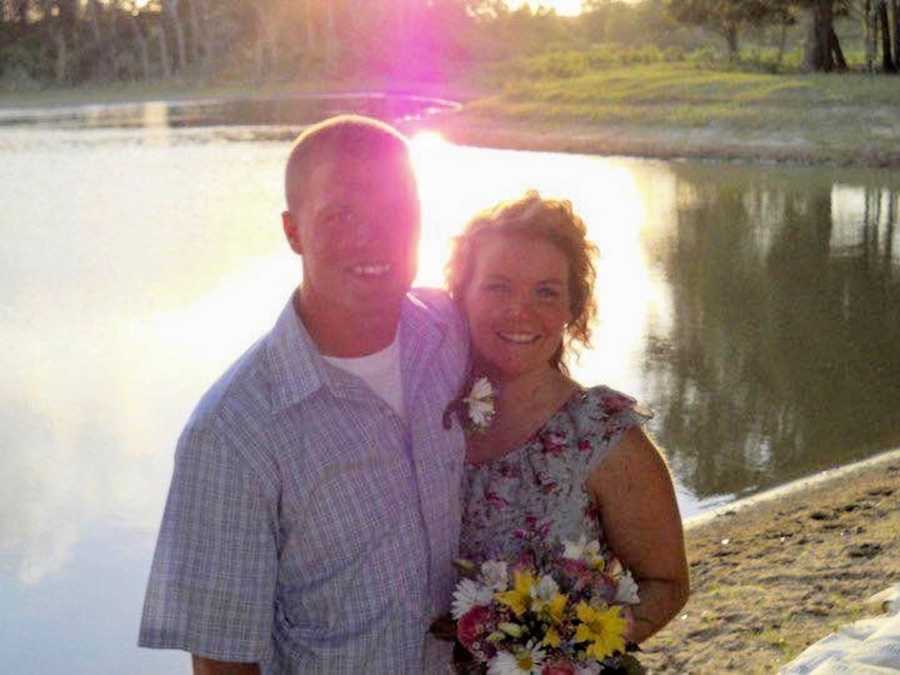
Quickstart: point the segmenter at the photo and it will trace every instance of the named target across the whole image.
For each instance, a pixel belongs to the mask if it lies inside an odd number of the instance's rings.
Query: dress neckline
[[[587,394],[588,389],[578,384],[572,393],[557,410],[552,413],[544,423],[524,440],[501,455],[479,462],[471,462],[467,457],[464,462],[466,468],[482,468],[501,463],[512,456],[519,454],[538,440],[540,437],[556,418],[563,414],[577,399],[580,400]]]

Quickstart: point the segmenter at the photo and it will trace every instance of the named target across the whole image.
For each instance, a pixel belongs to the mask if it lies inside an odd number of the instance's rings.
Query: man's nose
[[[384,219],[367,217],[356,220],[347,233],[347,238],[350,244],[357,246],[366,246],[384,238],[386,234],[385,230],[386,224]]]

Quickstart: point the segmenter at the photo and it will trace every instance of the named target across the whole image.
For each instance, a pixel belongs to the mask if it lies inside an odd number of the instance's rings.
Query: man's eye
[[[330,214],[327,219],[330,224],[340,226],[353,226],[358,220],[354,212],[347,210],[342,210],[340,211],[336,211]]]
[[[486,284],[483,287],[484,290],[491,293],[504,293],[508,290],[508,286],[506,284],[494,282]]]

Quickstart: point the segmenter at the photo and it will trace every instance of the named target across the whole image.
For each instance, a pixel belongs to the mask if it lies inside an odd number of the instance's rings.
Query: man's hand
[[[260,670],[258,664],[252,663],[241,663],[217,661],[194,655],[192,655],[193,675],[260,675]]]

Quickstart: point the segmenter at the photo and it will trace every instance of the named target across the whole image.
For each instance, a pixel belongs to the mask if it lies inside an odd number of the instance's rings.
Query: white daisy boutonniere
[[[462,401],[465,406],[469,425],[472,430],[483,431],[489,427],[495,414],[495,392],[490,380],[483,376],[475,380],[468,394]]]
[[[483,432],[489,427],[495,414],[495,407],[496,393],[493,385],[487,377],[481,376],[474,380],[471,387],[465,396],[460,396],[450,402],[444,412],[443,421],[444,428],[449,430],[452,425],[452,419],[453,413],[457,415],[463,427],[468,431]]]

